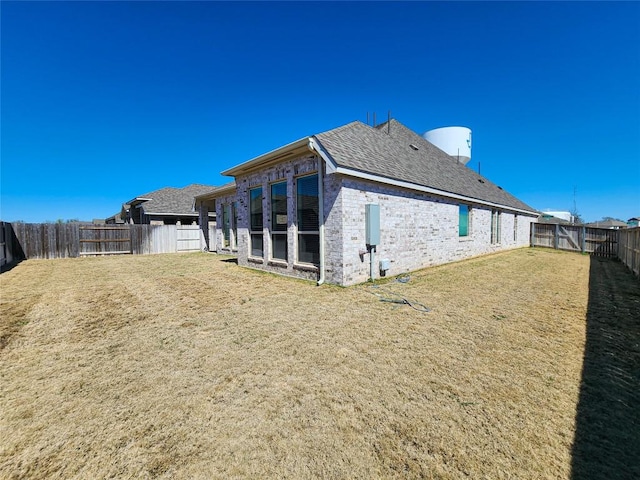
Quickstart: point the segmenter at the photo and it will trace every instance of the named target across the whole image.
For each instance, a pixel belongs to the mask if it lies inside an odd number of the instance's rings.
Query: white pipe
[[[323,161],[322,163],[321,153],[318,157],[318,190],[319,212],[319,263],[320,277],[316,284],[319,286],[325,282],[325,255],[324,242],[325,238],[324,231],[324,218],[323,195]],[[308,147],[312,152],[319,154],[319,152],[314,148],[315,142],[310,137]]]
[[[325,270],[324,233],[324,219],[323,196],[323,167],[321,159],[318,157],[318,185],[319,195],[318,199],[319,203],[319,261],[320,277],[317,283],[318,286],[322,285],[325,281]]]

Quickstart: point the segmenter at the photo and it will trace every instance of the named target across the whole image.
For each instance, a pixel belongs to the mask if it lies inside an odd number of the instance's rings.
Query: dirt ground
[[[571,478],[590,467],[576,452],[598,451],[598,432],[590,436],[588,408],[602,381],[586,396],[582,386],[583,366],[590,344],[588,320],[595,315],[590,294],[590,257],[541,249],[523,249],[416,272],[403,280],[346,288],[316,285],[238,267],[231,259],[210,254],[131,256],[23,262],[0,276],[0,478],[467,478],[506,479]],[[619,478],[632,478],[637,465],[631,457],[620,454],[613,470]],[[600,422],[635,414],[613,408],[596,410]],[[628,350],[639,344],[618,331],[611,343]],[[631,370],[623,380],[638,386],[638,366],[631,352]],[[625,401],[634,402],[638,398],[632,387]],[[622,445],[610,445],[614,456]]]

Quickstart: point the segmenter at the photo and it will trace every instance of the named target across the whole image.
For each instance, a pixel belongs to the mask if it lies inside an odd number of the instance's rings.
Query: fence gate
[[[617,247],[619,234],[618,230],[588,227],[577,225],[545,224],[541,224],[531,223],[531,246],[536,247],[548,247],[557,249],[575,251],[600,256],[616,258],[617,254]]]
[[[131,246],[131,234],[129,226],[80,226],[79,231],[79,238],[80,250],[79,255],[96,255],[119,254],[128,254],[132,253]]]
[[[177,246],[176,248],[178,252],[195,251],[200,251],[201,247],[200,232],[200,227],[196,225],[190,225],[186,226],[182,225],[177,227],[176,236]]]

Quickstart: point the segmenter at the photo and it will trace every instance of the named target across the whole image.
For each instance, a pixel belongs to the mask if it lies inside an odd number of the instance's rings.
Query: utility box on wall
[[[365,204],[365,217],[366,239],[366,245],[376,246],[380,244],[380,206],[377,204]]]

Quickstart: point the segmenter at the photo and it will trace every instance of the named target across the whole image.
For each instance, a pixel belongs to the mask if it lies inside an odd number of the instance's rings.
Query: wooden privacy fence
[[[79,255],[126,254],[132,253],[132,244],[131,240],[132,234],[132,229],[127,227],[115,226],[79,226]]]
[[[640,277],[640,227],[637,227],[628,229],[619,230],[619,241],[618,256],[623,263],[637,276]]]
[[[579,225],[547,224],[531,223],[531,246],[536,247],[547,247],[564,250],[576,251],[604,257],[616,257],[618,253],[618,244],[619,230],[587,227]]]
[[[21,223],[11,224],[2,222],[2,239],[12,239],[12,241],[4,241],[1,249],[3,265],[19,259],[39,259],[64,258],[94,255],[172,253],[204,250],[206,246],[205,238],[198,225],[86,225],[77,223],[59,224],[33,224]],[[215,226],[210,226],[209,237],[215,239]]]
[[[640,277],[640,227],[617,229],[594,228],[577,225],[547,224],[539,224],[531,223],[531,247],[548,247],[558,249],[576,251],[589,254],[620,259],[635,275]]]

